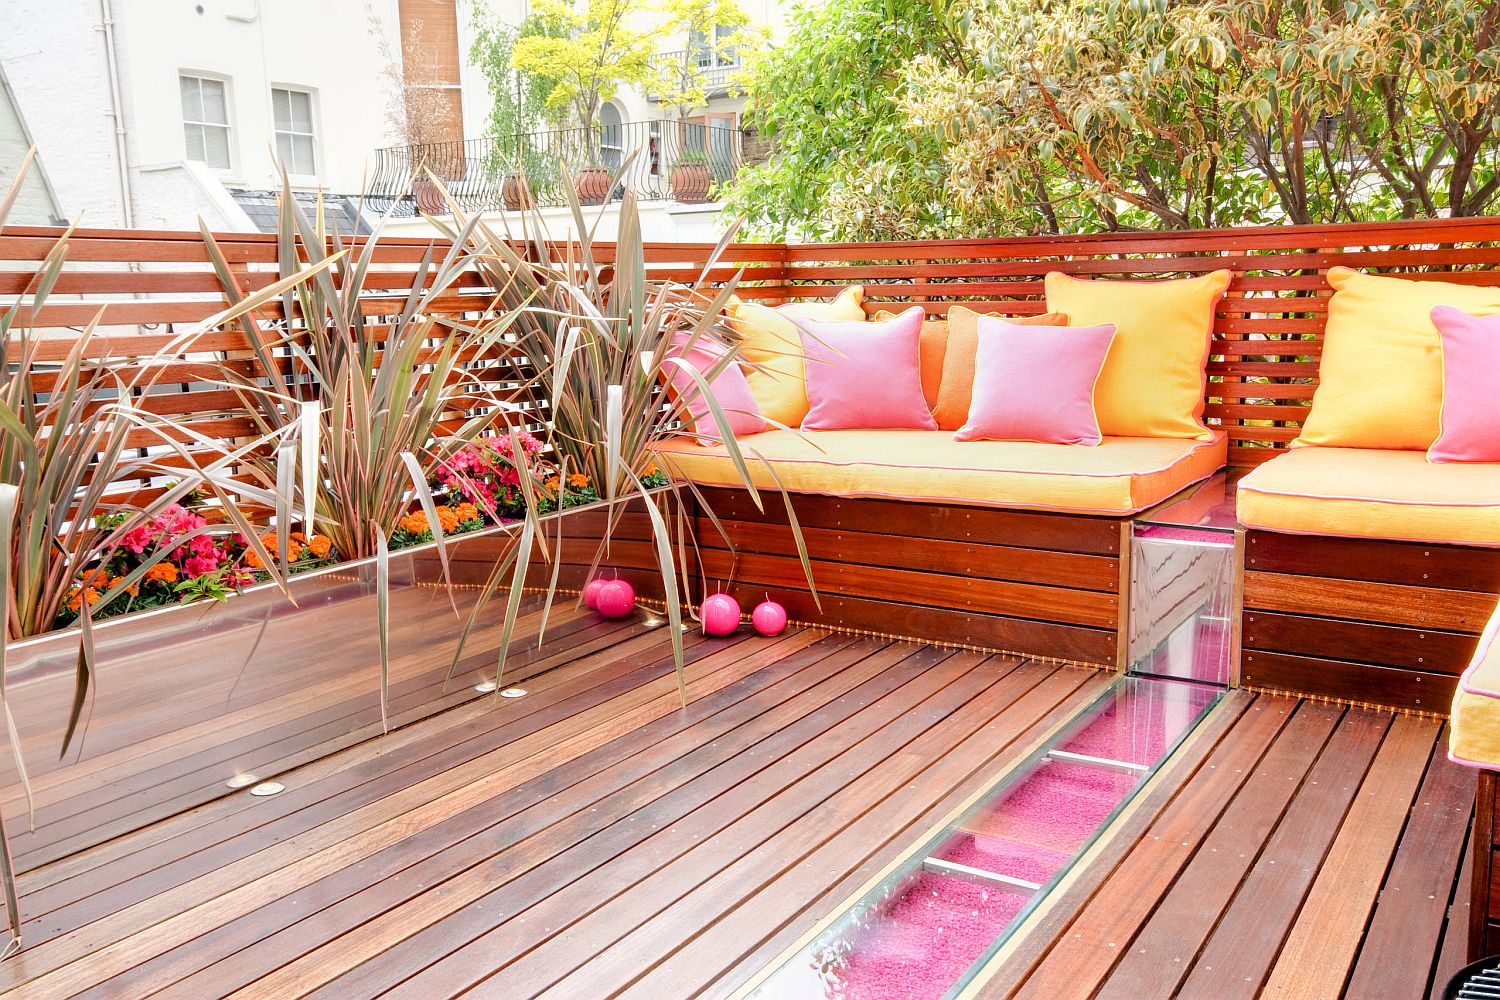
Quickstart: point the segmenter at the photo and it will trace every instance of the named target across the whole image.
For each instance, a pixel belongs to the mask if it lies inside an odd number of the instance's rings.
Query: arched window
[[[618,170],[623,162],[624,148],[624,139],[623,116],[619,105],[614,101],[604,103],[601,107],[599,116],[601,128],[600,146],[602,165],[612,171]]]

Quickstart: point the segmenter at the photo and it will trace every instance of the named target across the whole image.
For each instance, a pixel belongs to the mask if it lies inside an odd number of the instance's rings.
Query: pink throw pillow
[[[717,438],[720,430],[697,383],[684,367],[690,366],[707,381],[709,389],[724,415],[734,436],[739,437],[764,432],[768,426],[750,389],[746,375],[737,360],[727,365],[713,379],[707,377],[724,354],[724,349],[701,336],[687,349],[689,335],[679,333],[673,340],[663,367],[668,374],[670,391],[677,401],[691,432]]]
[[[879,322],[833,322],[799,321],[806,364],[806,386],[810,409],[801,426],[803,430],[832,430],[869,428],[937,430],[937,425],[925,402],[920,376],[920,337],[924,313],[922,307],[912,307],[890,320]]]
[[[1094,389],[1117,329],[1113,324],[1085,327],[1020,326],[992,316],[979,317],[979,330],[973,391],[967,422],[954,434],[957,441],[988,440],[1017,440],[1064,444],[1097,445],[1102,439],[1094,404]]]
[[[1430,315],[1440,334],[1442,366],[1442,395],[1439,436],[1427,451],[1427,460],[1434,463],[1469,462],[1500,463],[1500,420],[1496,420],[1496,406],[1500,396],[1500,316],[1474,316],[1454,307],[1440,305],[1432,309]]]

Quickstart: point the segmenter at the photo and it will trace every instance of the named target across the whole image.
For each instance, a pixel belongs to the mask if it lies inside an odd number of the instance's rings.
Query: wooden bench
[[[1297,434],[1316,387],[1329,288],[1324,275],[1334,265],[1473,284],[1500,285],[1500,220],[1464,219],[1376,224],[984,240],[785,246],[778,278],[741,293],[777,302],[823,297],[848,284],[863,283],[868,313],[916,302],[939,318],[954,304],[1015,315],[1043,312],[1042,275],[1051,270],[1097,278],[1174,278],[1230,268],[1235,276],[1215,316],[1204,414],[1229,435],[1229,480],[1280,453]],[[808,495],[797,498],[825,596],[820,621],[854,628],[1118,666],[1124,622],[1125,525],[1131,520]],[[1443,712],[1500,586],[1500,549],[1297,536],[1252,530],[1245,542],[1242,680],[1250,686]],[[733,589],[747,595],[772,586],[783,591],[798,617],[816,617],[778,515],[758,516],[743,498],[714,494],[740,555]],[[700,518],[707,576],[729,575],[730,566]]]

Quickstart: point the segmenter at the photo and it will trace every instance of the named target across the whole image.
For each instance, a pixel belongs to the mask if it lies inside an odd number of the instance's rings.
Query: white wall
[[[0,58],[20,112],[28,125],[64,216],[70,219],[82,216],[85,225],[112,227],[124,224],[108,88],[98,5],[94,0],[4,0],[3,28],[0,32]]]
[[[716,243],[723,233],[724,221],[718,204],[682,205],[669,201],[646,201],[639,203],[642,232],[646,241],[656,242]],[[594,230],[595,239],[613,242],[618,232],[619,208],[615,205],[583,208],[585,225]],[[548,207],[539,210],[547,235],[557,239],[574,238],[578,234],[568,207]],[[436,236],[441,234],[425,218],[388,219],[383,230],[386,235],[419,238]],[[485,217],[496,233],[523,232],[518,213],[485,213]]]
[[[192,228],[199,214],[233,225],[220,191],[203,192],[203,186],[273,188],[281,185],[273,158],[272,85],[312,90],[317,144],[317,173],[292,179],[297,186],[359,193],[376,148],[394,143],[386,111],[394,90],[385,71],[392,55],[400,59],[395,0],[111,0],[134,221],[139,227]],[[0,57],[66,216],[83,215],[86,226],[124,225],[100,0],[4,0],[4,30],[0,32]],[[227,170],[187,167],[178,78],[183,72],[227,80],[233,165]],[[382,52],[381,33],[390,38],[390,50]],[[488,98],[473,100],[486,111]]]
[[[270,90],[274,84],[312,90],[318,146],[316,175],[292,178],[297,186],[355,195],[364,187],[377,148],[398,143],[388,112],[396,93],[386,68],[401,55],[396,0],[0,0],[0,64],[10,81],[19,112],[30,127],[62,214],[88,226],[111,227],[127,224],[103,26],[105,4],[113,11],[131,221],[139,227],[195,229],[198,217],[229,228],[246,228],[250,221],[223,196],[223,187],[276,188],[280,179],[274,167]],[[183,71],[227,80],[231,122],[232,164],[226,171],[187,165],[178,77]],[[481,72],[466,59],[473,34],[471,0],[458,0],[465,128],[470,138],[483,137],[491,103]],[[779,35],[784,26],[778,0],[741,0],[752,17]],[[628,122],[671,116],[639,93],[620,95]],[[526,0],[489,0],[505,22],[516,23],[524,13]]]
[[[303,186],[323,186],[339,192],[358,192],[370,154],[388,138],[382,71],[388,63],[367,23],[362,0],[203,0],[165,4],[155,0],[115,0],[121,21],[122,81],[134,111],[131,137],[138,167],[185,159],[178,79],[181,72],[226,79],[230,101],[232,167],[217,173],[226,185],[265,189],[280,186],[273,156],[272,86],[311,90],[317,145],[317,174],[293,178]],[[394,0],[375,0],[376,14],[393,16]]]

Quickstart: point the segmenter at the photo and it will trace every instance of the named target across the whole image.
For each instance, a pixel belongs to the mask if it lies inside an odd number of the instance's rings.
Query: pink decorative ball
[[[768,599],[756,606],[752,613],[751,622],[756,631],[760,634],[767,637],[779,635],[786,627],[788,620],[787,611],[779,604]]]
[[[726,636],[734,632],[740,624],[740,606],[734,598],[724,593],[717,593],[705,598],[700,609],[700,614],[704,633],[711,636]]]
[[[610,581],[603,577],[595,577],[584,586],[582,594],[585,605],[591,609],[597,609],[598,592]]]
[[[618,579],[605,582],[597,592],[595,608],[599,614],[606,618],[613,619],[623,618],[632,613],[635,607],[636,597],[632,586],[625,580]]]

